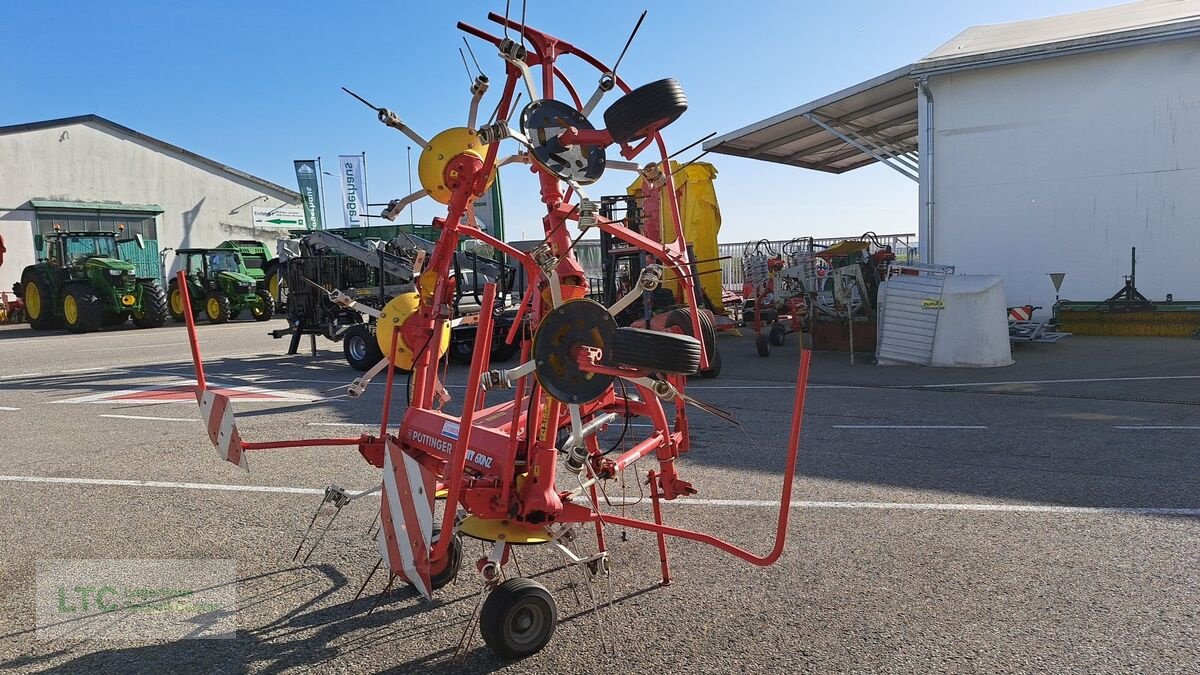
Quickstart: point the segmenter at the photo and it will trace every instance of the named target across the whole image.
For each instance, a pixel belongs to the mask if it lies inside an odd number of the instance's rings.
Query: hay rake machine
[[[558,548],[569,562],[585,568],[589,583],[611,573],[605,526],[643,530],[656,534],[663,584],[670,583],[666,536],[703,542],[757,565],[771,565],[783,552],[809,364],[808,352],[801,356],[775,545],[762,557],[708,534],[670,526],[663,523],[661,502],[697,493],[678,471],[677,460],[692,447],[687,411],[691,406],[736,423],[732,416],[687,394],[687,377],[710,365],[704,342],[683,334],[618,327],[613,316],[657,287],[668,270],[684,278],[691,268],[674,189],[666,146],[659,132],[683,113],[688,103],[678,83],[668,78],[632,89],[606,64],[570,43],[497,14],[488,15],[503,28],[503,38],[461,22],[459,29],[495,47],[506,74],[492,122],[477,124],[477,112],[490,83],[481,70],[474,80],[467,126],[450,128],[426,140],[386,109],[373,107],[381,121],[420,144],[420,191],[390,203],[383,217],[395,217],[407,204],[427,196],[446,206],[446,216],[433,219],[441,238],[415,271],[416,291],[398,296],[381,309],[362,307],[340,291],[329,292],[331,301],[375,316],[383,361],[348,385],[349,396],[359,397],[372,379],[387,370],[379,432],[356,437],[254,442],[241,438],[228,396],[207,387],[193,321],[187,323],[197,373],[197,396],[211,441],[222,459],[246,468],[246,453],[267,448],[354,445],[366,461],[382,470],[381,485],[356,495],[331,485],[321,503],[339,509],[371,492],[381,493],[377,547],[390,581],[406,582],[427,599],[457,576],[464,559],[463,536],[485,541],[491,552],[476,561],[481,588],[473,617],[486,644],[503,658],[521,658],[543,649],[555,631],[558,610],[551,594],[535,580],[507,574],[513,546],[539,544]],[[475,350],[459,415],[451,415],[439,365],[447,349],[455,290],[451,258],[461,237],[477,238],[516,261],[529,283],[506,342],[520,345],[520,366],[491,370],[488,349]],[[478,228],[470,205],[488,189],[499,167],[522,163],[537,175],[545,210],[543,243],[529,252],[519,251]],[[671,245],[657,242],[603,216],[584,190],[607,169],[638,171],[669,205],[678,237]],[[587,279],[572,251],[571,227],[581,234],[597,228],[647,253],[654,262],[644,269],[635,288],[608,307],[587,298]],[[620,478],[642,458],[657,463],[646,475],[654,520],[637,519],[602,509],[597,487]],[[566,56],[576,57],[600,72],[595,92],[585,102],[555,63]],[[495,324],[496,286],[486,285],[478,321],[478,339],[489,345]],[[391,414],[398,369],[410,370],[408,403],[394,425]],[[682,284],[695,335],[701,335],[697,298],[691,284]],[[605,128],[596,128],[588,117],[613,89],[622,94],[603,113]],[[621,425],[623,445],[601,448],[600,432]],[[596,553],[580,556],[571,542],[594,532]],[[629,420],[648,419],[651,429],[636,439]],[[657,158],[643,166],[632,161],[647,150]],[[459,648],[463,654],[475,628],[468,624]],[[614,148],[625,161],[607,159],[606,149]],[[521,93],[530,97],[523,109],[516,108]],[[439,516],[434,495],[445,499]]]

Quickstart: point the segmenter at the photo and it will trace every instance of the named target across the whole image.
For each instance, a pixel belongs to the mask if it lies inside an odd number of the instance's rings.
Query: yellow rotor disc
[[[443,204],[449,204],[453,191],[446,185],[445,172],[447,165],[457,156],[464,153],[473,155],[482,160],[486,157],[488,146],[480,143],[473,130],[465,127],[458,127],[445,130],[433,137],[423,149],[418,161],[418,176],[422,187],[428,191],[433,199]],[[494,167],[484,188],[490,187],[495,176]]]

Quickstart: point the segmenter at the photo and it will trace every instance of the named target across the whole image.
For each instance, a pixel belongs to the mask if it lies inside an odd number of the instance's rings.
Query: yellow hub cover
[[[78,319],[78,307],[76,299],[73,295],[67,295],[64,299],[64,317],[67,323],[72,325],[76,323]]]
[[[480,143],[474,131],[465,127],[449,128],[434,136],[424,148],[419,158],[418,175],[422,187],[428,191],[433,199],[443,204],[449,204],[453,192],[445,183],[445,171],[448,164],[459,154],[470,154],[484,160],[489,146]],[[495,176],[494,167],[485,187],[485,191],[490,186]]]
[[[181,292],[177,289],[172,291],[170,299],[172,310],[177,314],[183,314],[184,310]]]
[[[488,541],[496,541],[501,540],[514,545],[528,545],[545,543],[551,540],[550,532],[546,527],[514,522],[507,520],[483,519],[476,516],[469,516],[462,521],[459,528],[461,534],[477,539]]]
[[[25,286],[24,298],[25,306],[27,315],[32,319],[39,319],[41,315],[41,303],[40,292],[35,282],[30,282]]]
[[[415,291],[398,295],[390,300],[381,311],[377,323],[376,338],[381,351],[386,356],[391,348],[393,327],[404,325],[408,318],[417,313],[419,306],[418,295]],[[393,365],[406,370],[411,370],[418,352],[425,346],[424,338],[420,344],[413,345],[408,343],[403,332],[397,334],[398,340],[395,356],[392,360]],[[450,329],[447,324],[443,329],[438,354],[439,359],[448,350],[450,338]]]
[[[207,314],[210,319],[215,319],[220,316],[221,308],[220,302],[215,298],[210,298],[206,304],[206,310]]]

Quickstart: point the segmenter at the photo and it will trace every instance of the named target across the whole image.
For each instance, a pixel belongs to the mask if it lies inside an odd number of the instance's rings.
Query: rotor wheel
[[[616,329],[612,338],[611,352],[613,361],[623,366],[652,370],[660,373],[690,375],[698,372],[701,355],[701,343],[689,335],[626,327]]]
[[[612,103],[603,115],[610,136],[618,143],[631,143],[651,135],[679,118],[688,107],[687,99],[679,83],[675,79],[667,78],[638,87]]]
[[[95,292],[90,285],[80,282],[67,284],[63,290],[63,317],[67,330],[74,333],[84,333],[96,331],[100,328],[103,322],[103,306]]]
[[[161,286],[157,280],[150,279],[138,282],[142,292],[142,311],[132,313],[134,325],[139,328],[156,328],[164,325],[169,313],[168,300]]]
[[[479,620],[481,635],[485,643],[499,656],[506,659],[520,659],[536,653],[546,646],[554,634],[558,619],[556,603],[545,587],[529,578],[512,578],[499,585],[485,598]]]
[[[204,310],[207,319],[213,324],[219,324],[226,323],[231,317],[231,308],[229,299],[223,292],[215,291],[208,295],[205,301]]]
[[[720,357],[719,350],[716,344],[716,331],[706,311],[700,309],[699,316],[704,347],[708,353],[710,363],[709,369],[700,371],[701,376],[707,378],[716,378],[720,371]],[[672,310],[668,315],[665,325],[667,329],[675,328],[684,335],[692,336],[691,310],[687,307]]]
[[[25,312],[31,327],[35,330],[46,330],[62,327],[61,318],[54,313],[53,302],[52,284],[48,274],[44,269],[37,267],[29,267],[24,273],[22,283],[22,298],[25,305]]]

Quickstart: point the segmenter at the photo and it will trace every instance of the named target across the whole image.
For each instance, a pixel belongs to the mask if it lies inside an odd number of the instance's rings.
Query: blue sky
[[[328,171],[335,155],[367,152],[369,195],[376,203],[407,193],[406,137],[377,123],[369,110],[340,91],[342,85],[393,111],[427,138],[446,127],[465,125],[470,85],[458,54],[458,19],[499,33],[486,18],[488,11],[504,12],[504,2],[423,3],[409,2],[212,1],[191,3],[139,0],[88,2],[0,0],[8,28],[0,68],[0,125],[93,113],[294,189],[291,160],[323,156]],[[664,133],[670,147],[679,148],[713,131],[724,133],[917,60],[968,26],[1025,19],[1112,5],[1102,0],[1077,0],[786,2],[625,2],[568,3],[529,0],[528,23],[586,49],[606,62],[614,61],[642,8],[650,11],[619,72],[634,85],[669,76],[679,79],[689,98],[690,110]],[[837,176],[726,156],[708,155],[719,171],[717,190],[724,217],[722,240],[916,231],[916,184],[879,165]],[[509,239],[537,236],[543,211],[527,168],[509,167],[503,177]],[[475,39],[471,42],[485,72],[496,82],[504,72],[494,51]],[[580,92],[592,92],[596,75],[576,61],[562,62]],[[611,170],[591,195],[622,193],[631,174]],[[427,199],[415,205],[415,220],[427,223],[442,207]],[[329,222],[340,223],[334,179],[326,179]],[[490,110],[500,92],[494,87],[482,107]]]

